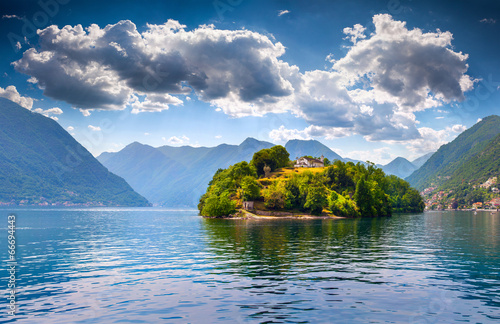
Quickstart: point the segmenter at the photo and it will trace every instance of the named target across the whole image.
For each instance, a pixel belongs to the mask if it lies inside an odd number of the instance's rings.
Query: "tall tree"
[[[248,201],[254,200],[259,198],[260,196],[260,186],[258,182],[256,181],[254,177],[250,176],[247,176],[242,179],[241,183],[241,187],[243,192],[243,200]]]
[[[229,168],[229,176],[239,184],[243,178],[247,176],[251,176],[256,177],[257,173],[254,166],[250,164],[245,161],[244,161],[237,163]]]
[[[270,155],[271,159],[275,161],[276,167],[277,168],[282,168],[287,166],[290,160],[289,159],[289,154],[285,148],[286,147],[284,147],[280,145],[277,145],[271,148],[270,149]]]
[[[266,207],[270,209],[282,209],[285,207],[286,199],[286,191],[284,182],[280,180],[281,181],[276,181],[267,188],[268,189],[263,190],[263,194]]]
[[[258,175],[260,176],[264,175],[264,168],[267,164],[273,171],[276,167],[275,161],[271,158],[271,153],[270,149],[262,149],[254,154],[251,163],[255,168]]]
[[[328,205],[327,195],[326,188],[323,186],[316,185],[318,186],[313,186],[308,189],[307,197],[304,206],[305,209],[310,211],[314,215],[320,215],[324,207]]]
[[[370,217],[375,215],[374,211],[372,208],[372,196],[370,190],[369,185],[366,180],[366,176],[364,174],[357,183],[356,186],[356,190],[353,198],[355,202],[359,209],[361,216]]]

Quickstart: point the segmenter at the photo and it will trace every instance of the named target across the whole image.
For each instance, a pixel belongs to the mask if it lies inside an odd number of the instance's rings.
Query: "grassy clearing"
[[[319,173],[324,171],[325,167],[305,168],[299,168],[287,167],[278,169],[270,174],[270,177],[263,177],[256,180],[264,187],[266,187],[281,178],[289,178],[293,174],[301,174],[305,172]]]
[[[314,173],[318,173],[323,172],[325,168],[324,167],[306,168],[292,168],[288,167],[286,168],[282,168],[275,171],[271,173],[269,179],[282,177],[283,176],[287,176],[293,174],[291,173],[299,174],[303,173],[307,171]]]

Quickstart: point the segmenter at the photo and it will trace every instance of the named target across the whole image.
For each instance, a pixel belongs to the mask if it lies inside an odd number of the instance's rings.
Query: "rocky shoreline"
[[[345,217],[322,215],[317,216],[305,213],[279,212],[262,211],[258,210],[251,212],[247,210],[239,209],[236,213],[228,216],[217,218],[229,219],[344,219]],[[215,218],[217,217],[213,217],[201,216],[207,218]]]

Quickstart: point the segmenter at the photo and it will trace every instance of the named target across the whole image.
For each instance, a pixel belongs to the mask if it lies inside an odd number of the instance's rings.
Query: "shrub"
[[[203,208],[201,212],[202,216],[217,217],[227,216],[236,212],[236,202],[231,200],[228,195],[229,194],[225,193],[220,195],[211,195],[205,199]]]

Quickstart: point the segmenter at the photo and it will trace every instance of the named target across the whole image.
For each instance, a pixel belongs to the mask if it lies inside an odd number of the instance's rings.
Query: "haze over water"
[[[36,323],[211,323],[225,322],[322,323],[326,322],[345,323],[387,322],[404,323],[436,323],[440,322],[491,323],[500,321],[500,213],[437,212],[372,219],[316,220],[232,220],[199,218],[196,211],[171,211],[163,209],[40,209],[20,208],[13,211],[17,214],[18,311],[15,322]],[[0,249],[1,260],[7,260],[7,247]],[[0,237],[6,243],[7,231],[5,225]],[[4,311],[1,323],[12,321]],[[7,271],[3,266],[0,273],[6,283]],[[2,209],[1,213],[8,215],[12,210]]]

